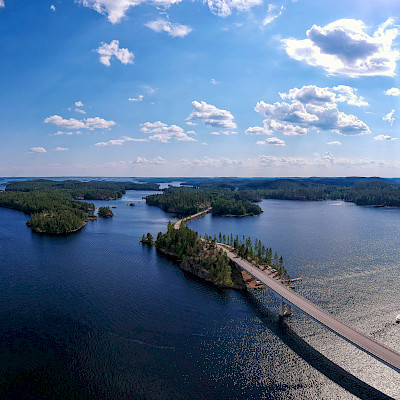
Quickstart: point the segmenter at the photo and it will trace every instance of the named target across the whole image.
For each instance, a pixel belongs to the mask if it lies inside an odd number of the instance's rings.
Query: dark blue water
[[[0,208],[0,398],[48,399],[309,399],[400,398],[399,375],[361,352],[299,313],[282,323],[278,317],[277,300],[268,292],[249,294],[217,289],[181,272],[172,261],[138,242],[143,233],[164,231],[170,216],[157,208],[147,206],[142,199],[144,192],[130,192],[121,199],[111,202],[96,202],[96,205],[116,205],[113,219],[89,222],[79,233],[62,237],[51,237],[34,234],[24,225],[28,217],[16,211]],[[253,218],[231,219],[207,216],[189,225],[200,232],[245,234],[261,239],[284,256],[291,276],[304,278],[296,289],[344,321],[400,352],[400,330],[393,320],[400,311],[400,262],[398,242],[400,230],[400,210],[373,209],[332,202],[310,203],[275,201],[263,201],[264,214]],[[127,206],[133,200],[137,207]]]

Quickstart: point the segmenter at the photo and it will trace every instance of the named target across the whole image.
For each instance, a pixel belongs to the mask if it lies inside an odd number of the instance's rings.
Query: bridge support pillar
[[[288,304],[283,301],[283,298],[280,303],[280,311],[279,313],[280,317],[283,317],[291,315],[292,312],[291,305]]]

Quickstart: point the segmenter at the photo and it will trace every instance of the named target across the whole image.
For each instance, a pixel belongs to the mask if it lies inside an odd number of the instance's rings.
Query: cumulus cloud
[[[387,90],[387,91],[383,92],[385,93],[385,95],[395,96],[399,96],[400,94],[400,89],[398,88],[392,87],[392,88]]]
[[[282,41],[288,55],[295,60],[303,61],[312,66],[320,66],[329,74],[341,74],[353,77],[365,75],[369,76],[382,75],[395,76],[396,63],[400,54],[398,50],[392,47],[394,41],[400,32],[397,27],[393,27],[394,19],[390,17],[386,22],[379,26],[372,36],[365,32],[366,27],[361,20],[349,19],[341,19],[322,27],[314,24],[306,33],[307,39],[300,40],[294,39],[286,39]]]
[[[203,0],[208,6],[212,13],[221,17],[226,17],[230,15],[235,11],[241,12],[246,11],[255,6],[261,5],[264,2],[261,0]]]
[[[73,118],[65,119],[63,117],[56,115],[54,115],[49,117],[44,120],[45,123],[51,123],[57,126],[59,126],[63,127],[67,129],[79,129],[86,128],[86,126],[84,122],[78,120]]]
[[[75,108],[75,112],[81,113],[82,114],[86,114],[86,111],[82,110],[84,109],[79,108]]]
[[[95,146],[103,147],[106,146],[120,146],[127,142],[147,142],[148,140],[144,138],[133,138],[125,136],[124,136],[120,139],[112,139],[105,142],[99,142],[95,143]]]
[[[344,85],[339,85],[333,88],[323,87],[319,87],[315,85],[308,85],[301,88],[296,88],[290,89],[288,93],[278,93],[282,99],[287,99],[296,100],[304,104],[310,104],[323,105],[329,103],[342,102],[346,102],[350,105],[359,106],[367,106],[368,104],[363,97],[357,95],[357,89]]]
[[[217,85],[219,83],[216,79],[212,78],[211,81],[211,82],[213,85]]]
[[[88,7],[93,9],[99,13],[108,16],[109,21],[114,24],[120,22],[125,15],[129,8],[145,3],[152,4],[156,6],[168,7],[169,6],[178,3],[182,0],[78,0],[83,6]]]
[[[204,120],[205,124],[212,127],[229,129],[233,129],[237,128],[236,122],[233,122],[234,117],[229,111],[217,108],[216,106],[208,104],[203,101],[199,102],[194,100],[192,103],[194,109],[187,119],[187,121],[196,120]]]
[[[266,117],[264,121],[264,127],[251,127],[245,132],[248,134],[271,134],[275,131],[281,131],[287,135],[294,135],[305,134],[310,129],[314,129],[326,131],[332,131],[344,135],[356,135],[370,133],[369,127],[362,121],[355,116],[350,114],[346,114],[338,110],[337,101],[358,102],[363,102],[364,100],[356,96],[353,90],[348,87],[339,87],[333,88],[339,93],[335,93],[327,88],[320,88],[316,86],[305,86],[300,89],[295,88],[290,90],[287,94],[280,93],[281,98],[293,100],[291,103],[283,102],[278,102],[271,104],[261,101],[256,104],[255,111]],[[351,95],[352,93],[357,97],[355,100]]]
[[[119,60],[123,64],[133,64],[134,54],[126,48],[119,48],[119,40],[114,40],[109,43],[110,44],[104,43],[97,49],[97,52],[100,56],[100,62],[106,66],[111,66],[111,58],[114,57]]]
[[[82,107],[85,105],[81,102],[83,101],[75,101],[75,103],[74,103],[76,107]]]
[[[380,134],[382,135],[378,135],[373,138],[374,140],[381,141],[391,141],[396,140],[399,138],[388,136],[390,135],[386,135]]]
[[[265,145],[267,144],[279,146],[284,146],[286,145],[284,140],[282,140],[276,137],[270,137],[272,138],[268,138],[262,141],[257,141],[256,144],[261,145]]]
[[[33,147],[29,149],[29,152],[32,153],[45,153],[47,152],[45,148],[41,147]]]
[[[54,150],[59,151],[68,151],[69,149],[70,148],[62,147],[56,147],[56,149]]]
[[[51,5],[50,8],[52,11],[56,11],[56,7],[53,5]],[[1,4],[0,3],[0,5],[1,5]]]
[[[393,110],[392,108],[391,112],[390,112],[382,118],[383,120],[388,122],[392,126],[395,119],[393,116],[395,112],[394,108]]]
[[[339,141],[332,141],[327,143],[329,145],[337,145],[339,146],[343,144]]]
[[[182,128],[176,125],[168,125],[160,121],[153,122],[155,123],[148,122],[141,124],[141,131],[150,135],[149,138],[150,140],[159,141],[163,143],[167,143],[173,139],[177,141],[198,141],[189,135],[193,135],[197,134],[193,131],[189,131],[185,132]]]
[[[106,129],[117,124],[113,121],[108,121],[99,117],[92,118],[88,118],[82,121],[72,118],[68,119],[64,119],[63,117],[56,115],[52,115],[54,116],[49,117],[44,120],[45,123],[51,123],[57,126],[63,127],[67,129],[82,129],[84,128],[92,130],[95,129]]]
[[[128,98],[128,101],[135,102],[139,102],[143,100],[144,96],[142,95],[138,95],[138,97],[136,98]]]
[[[0,0],[0,7],[5,7],[5,5],[4,0]]]
[[[249,127],[245,133],[249,135],[271,135],[277,131],[281,131],[284,135],[289,136],[293,136],[306,134],[308,132],[307,128],[299,126],[295,126],[288,123],[282,123],[272,119],[266,119],[263,121],[264,125],[263,127]]]
[[[192,30],[192,28],[188,26],[174,23],[173,23],[161,18],[147,23],[144,25],[158,33],[165,32],[170,36],[173,37],[183,37],[189,34]]]

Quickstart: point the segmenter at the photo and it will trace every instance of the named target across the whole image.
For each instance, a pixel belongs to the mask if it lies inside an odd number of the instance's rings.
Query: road
[[[226,252],[229,258],[239,266],[272,290],[279,296],[283,298],[285,302],[299,309],[335,333],[356,346],[384,363],[398,372],[400,372],[400,354],[368,337],[348,326],[322,310],[309,301],[299,295],[262,271],[249,262],[238,256],[221,245],[217,244],[218,247]]]

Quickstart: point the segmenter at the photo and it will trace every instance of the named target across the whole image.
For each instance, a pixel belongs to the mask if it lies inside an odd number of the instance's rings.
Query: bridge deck
[[[236,263],[240,267],[267,286],[288,303],[299,309],[343,338],[369,354],[383,362],[400,373],[400,354],[381,344],[348,326],[322,310],[309,301],[305,299],[266,274],[249,262],[238,256],[224,247],[220,244],[216,245],[225,251],[230,259]]]

